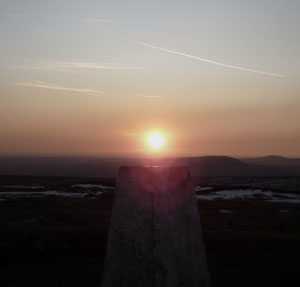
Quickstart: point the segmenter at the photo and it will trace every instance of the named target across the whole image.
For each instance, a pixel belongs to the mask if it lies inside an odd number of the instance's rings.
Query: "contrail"
[[[162,51],[178,55],[182,56],[187,57],[201,61],[213,64],[224,67],[236,69],[244,71],[262,74],[270,76],[279,77],[284,77],[284,75],[267,72],[251,69],[246,68],[238,66],[226,64],[218,62],[203,58],[187,54],[171,50],[155,46],[144,42],[138,41],[133,40],[133,43],[143,46]]]
[[[28,82],[22,82],[16,83],[17,86],[21,86],[38,88],[54,90],[61,91],[68,91],[75,92],[83,94],[85,94],[93,96],[100,96],[103,92],[99,90],[90,89],[86,88],[77,88],[61,86],[47,82],[41,81],[33,80],[29,78],[23,77],[17,77],[22,78],[26,80]]]

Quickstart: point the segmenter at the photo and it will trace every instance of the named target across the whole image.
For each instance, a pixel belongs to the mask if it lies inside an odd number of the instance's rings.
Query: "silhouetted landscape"
[[[2,260],[0,282],[0,286],[99,286],[103,266],[114,193],[116,182],[115,174],[120,163],[138,164],[140,160],[78,159],[48,159],[44,158],[18,159],[1,158],[0,192],[0,234],[1,238],[0,251]],[[160,159],[160,163],[188,164],[192,170],[203,233],[207,253],[209,269],[213,286],[296,286],[300,279],[298,269],[300,263],[300,177],[295,176],[299,170],[298,159],[279,159],[285,163],[280,165],[273,157],[240,160],[228,157],[198,157],[200,158]],[[157,158],[149,162],[157,163]],[[53,176],[42,176],[48,173]]]
[[[199,1],[149,0],[110,1],[96,0],[0,0],[0,11],[0,287],[296,287],[300,286],[300,99],[299,95],[300,71],[300,1],[290,0],[203,0]]]
[[[193,176],[231,176],[235,177],[246,176],[268,177],[287,176],[300,176],[300,159],[296,158],[273,157],[249,158],[244,158],[240,159],[224,156],[206,156],[202,157],[170,158],[143,158],[129,159],[86,157],[18,157],[0,157],[0,174],[5,175],[55,176],[103,177],[116,178],[119,166],[124,165],[185,165],[190,168]]]

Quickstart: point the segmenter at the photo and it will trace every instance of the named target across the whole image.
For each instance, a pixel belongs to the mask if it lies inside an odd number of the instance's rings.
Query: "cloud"
[[[143,46],[162,51],[178,55],[186,57],[205,62],[224,67],[229,68],[236,69],[244,71],[262,74],[270,76],[279,77],[284,77],[284,75],[267,72],[258,70],[251,69],[243,67],[232,65],[222,63],[214,61],[208,59],[195,56],[179,52],[163,48],[152,45],[145,42],[137,41],[133,40],[135,41],[132,42],[138,45]]]
[[[80,62],[72,61],[74,62],[60,61],[34,61],[26,65],[18,65],[13,67],[18,69],[39,70],[50,70],[60,72],[81,73],[85,70],[93,69],[96,70],[107,70],[136,69],[140,69],[137,67],[117,64],[115,63],[109,63],[87,62]]]
[[[51,83],[39,81],[33,81],[31,80],[27,82],[20,82],[15,84],[18,86],[31,87],[36,88],[47,89],[59,91],[75,92],[77,93],[90,95],[95,96],[99,96],[104,92],[102,91],[93,89],[85,88],[76,88],[68,87],[57,85]]]
[[[109,20],[105,19],[93,18],[88,18],[84,19],[85,22],[92,23],[109,23]]]

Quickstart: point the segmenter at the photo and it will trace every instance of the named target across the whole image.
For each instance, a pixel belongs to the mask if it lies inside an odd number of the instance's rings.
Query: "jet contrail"
[[[251,69],[246,68],[238,66],[226,64],[218,62],[203,58],[175,51],[159,47],[149,44],[144,42],[138,41],[133,40],[133,43],[143,46],[162,51],[178,55],[182,56],[187,57],[201,61],[206,62],[220,66],[230,68],[256,73],[272,76],[277,77],[284,77],[284,75],[267,72]]]
[[[75,92],[83,94],[85,94],[93,96],[100,96],[103,92],[99,90],[97,90],[86,88],[77,88],[61,86],[47,82],[34,80],[29,78],[18,76],[16,77],[24,79],[28,82],[19,82],[14,85],[21,86],[30,87],[46,89],[61,91],[68,91]]]

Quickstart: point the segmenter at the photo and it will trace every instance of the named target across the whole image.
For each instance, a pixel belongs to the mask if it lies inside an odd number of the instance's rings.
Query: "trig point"
[[[137,166],[135,167],[123,167],[119,168],[118,183],[115,195],[107,247],[106,257],[103,274],[102,287],[209,287],[209,279],[205,249],[203,243],[200,222],[194,189],[188,167],[157,167]]]

